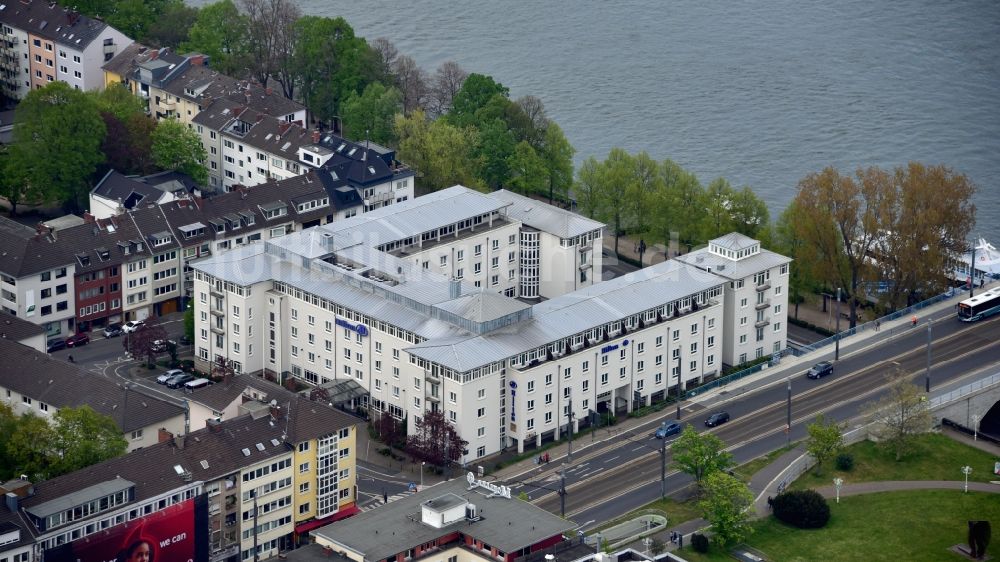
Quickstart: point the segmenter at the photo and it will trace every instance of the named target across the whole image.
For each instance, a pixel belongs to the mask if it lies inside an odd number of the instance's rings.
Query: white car
[[[144,321],[140,320],[135,321],[130,321],[125,323],[122,327],[122,333],[131,333],[135,332],[144,326]]]
[[[167,381],[177,375],[184,374],[184,371],[180,369],[171,369],[162,374],[155,379],[158,384],[166,384]]]

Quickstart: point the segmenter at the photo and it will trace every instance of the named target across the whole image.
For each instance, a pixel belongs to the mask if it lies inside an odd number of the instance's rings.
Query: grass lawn
[[[804,474],[790,486],[794,489],[804,489],[830,485],[834,476],[840,476],[848,483],[897,480],[962,480],[964,476],[959,469],[966,465],[974,467],[969,481],[987,482],[998,478],[992,472],[996,458],[985,452],[968,446],[937,433],[928,433],[917,438],[912,449],[900,462],[896,462],[893,452],[870,441],[864,441],[848,447],[846,451],[854,456],[855,463],[852,472],[837,471],[832,461],[825,466],[821,476],[817,476],[811,471]]]
[[[733,470],[735,476],[744,482],[749,484],[754,474],[772,462],[783,454],[795,447],[795,442],[791,446],[787,446],[777,450],[739,466]]]
[[[826,528],[817,530],[800,530],[784,525],[772,517],[758,522],[748,544],[767,555],[768,560],[779,562],[843,562],[863,560],[867,562],[887,561],[934,562],[965,559],[946,550],[952,545],[965,542],[967,534],[966,520],[976,519],[1000,522],[1000,495],[977,493],[963,494],[949,489],[872,494],[843,498],[840,504],[831,503],[831,519]],[[686,546],[681,555],[692,562],[733,560],[713,544],[708,555],[700,555]],[[995,559],[1000,558],[1000,542],[992,540],[987,553]]]

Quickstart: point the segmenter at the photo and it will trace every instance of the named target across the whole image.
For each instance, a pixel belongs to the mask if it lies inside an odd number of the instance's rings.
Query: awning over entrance
[[[304,534],[312,530],[357,514],[361,511],[355,504],[341,509],[336,513],[322,519],[309,521],[296,526],[295,531],[298,534]]]

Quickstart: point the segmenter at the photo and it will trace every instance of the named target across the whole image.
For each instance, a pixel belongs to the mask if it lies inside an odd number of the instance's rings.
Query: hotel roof
[[[583,216],[507,190],[500,190],[492,193],[488,196],[510,204],[507,211],[509,216],[535,229],[552,234],[561,238],[570,238],[604,228],[604,224],[587,218]]]

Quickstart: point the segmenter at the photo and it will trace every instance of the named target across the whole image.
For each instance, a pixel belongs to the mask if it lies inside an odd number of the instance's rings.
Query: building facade
[[[738,233],[732,233],[709,241],[709,246],[675,258],[679,261],[727,279],[725,287],[725,311],[722,361],[729,366],[740,365],[784,350],[787,346],[787,326],[789,271],[791,259],[761,248],[760,242]]]

